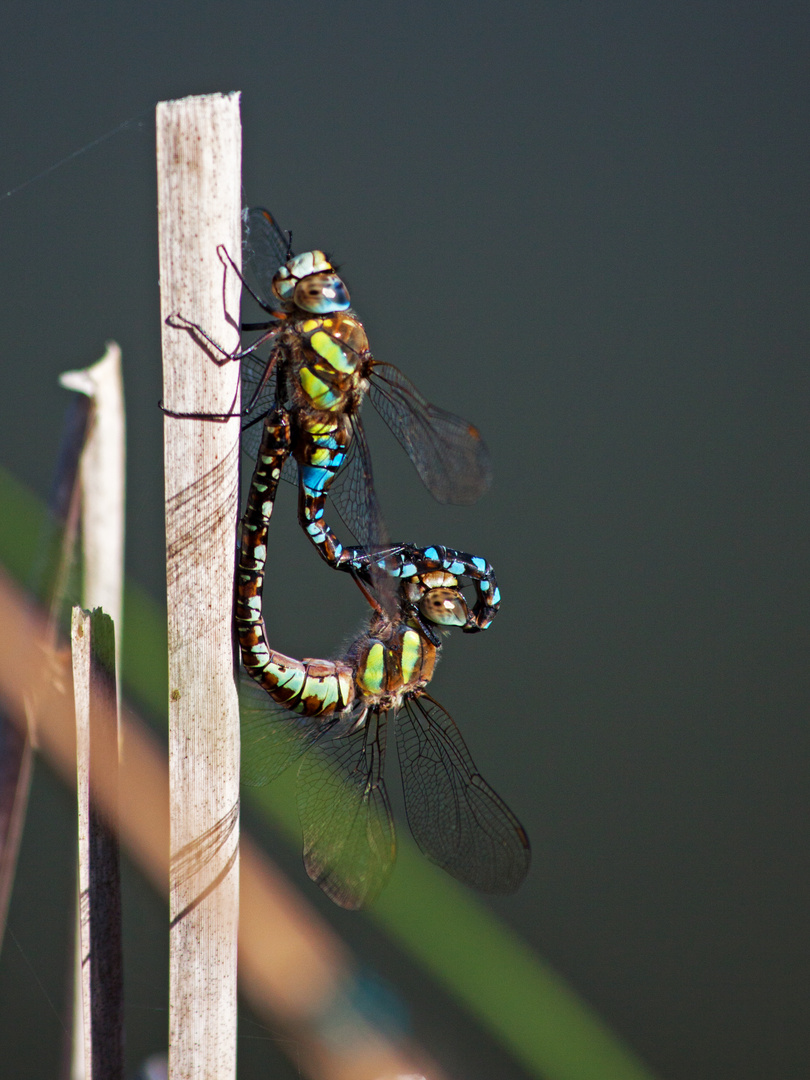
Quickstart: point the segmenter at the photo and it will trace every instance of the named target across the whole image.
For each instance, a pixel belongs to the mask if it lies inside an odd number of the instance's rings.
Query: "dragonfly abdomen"
[[[355,690],[351,667],[342,661],[307,660],[299,661],[270,648],[267,640],[262,611],[263,573],[267,555],[267,528],[273,510],[274,498],[283,462],[290,448],[290,426],[287,414],[276,410],[265,418],[261,447],[253,477],[242,527],[235,610],[235,621],[243,664],[246,670],[275,700],[292,710],[307,715],[323,715],[346,710],[354,700]]]
[[[322,716],[343,712],[349,709],[355,699],[355,690],[350,667],[341,661],[307,660],[299,661],[269,649],[269,658],[256,679],[272,698],[289,709],[307,716]]]

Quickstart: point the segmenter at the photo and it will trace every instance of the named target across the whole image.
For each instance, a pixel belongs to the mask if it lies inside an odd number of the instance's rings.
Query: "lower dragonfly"
[[[531,845],[519,820],[480,775],[452,718],[427,692],[440,647],[439,632],[452,626],[466,627],[472,617],[453,569],[471,564],[471,556],[435,548],[403,566],[398,592],[381,604],[368,595],[374,609],[369,626],[338,660],[293,659],[269,648],[261,609],[268,526],[283,465],[290,450],[290,420],[284,409],[276,408],[265,417],[261,444],[243,524],[235,619],[243,663],[249,676],[241,681],[243,776],[248,783],[267,784],[299,758],[298,805],[303,828],[304,862],[308,875],[341,907],[358,910],[374,901],[391,873],[396,855],[395,829],[383,775],[389,721],[394,723],[409,826],[420,849],[432,861],[464,883],[487,893],[512,893],[528,872]]]

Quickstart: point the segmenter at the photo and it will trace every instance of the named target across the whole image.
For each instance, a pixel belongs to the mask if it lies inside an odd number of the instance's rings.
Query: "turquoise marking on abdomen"
[[[330,468],[317,467],[308,465],[300,465],[300,476],[303,486],[309,491],[315,494],[321,494],[325,492],[334,476],[334,469]]]
[[[290,669],[282,671],[277,664],[271,661],[267,666],[267,671],[276,678],[279,689],[292,690],[293,694],[298,694],[305,681],[305,672],[299,669]]]

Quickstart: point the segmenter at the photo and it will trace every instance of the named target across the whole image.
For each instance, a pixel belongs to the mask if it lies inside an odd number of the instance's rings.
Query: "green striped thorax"
[[[432,677],[438,648],[430,642],[415,628],[403,622],[373,626],[349,651],[347,658],[355,669],[355,683],[360,697],[370,705],[381,705],[385,707],[397,707],[403,695],[417,691],[427,685]]]
[[[298,323],[295,328],[300,340],[302,361],[298,370],[298,380],[301,390],[313,408],[337,413],[346,409],[351,396],[362,395],[367,388],[366,369],[369,361],[368,340],[361,322],[352,313],[338,312],[327,317],[311,318]]]

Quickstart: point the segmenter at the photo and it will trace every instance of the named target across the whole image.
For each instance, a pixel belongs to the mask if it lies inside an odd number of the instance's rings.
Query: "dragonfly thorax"
[[[350,305],[348,289],[322,251],[310,251],[293,257],[277,271],[273,279],[272,288],[275,295],[287,308],[297,307],[303,311],[315,314],[324,314],[348,309]]]
[[[370,703],[386,709],[398,708],[404,697],[425,687],[431,679],[438,649],[418,631],[402,622],[392,624],[381,621],[349,651],[354,653],[355,680],[359,694]]]
[[[348,416],[356,410],[368,385],[366,372],[369,365],[368,342],[363,326],[351,312],[334,312],[326,316],[295,319],[284,332],[293,371],[291,381],[299,398],[299,403],[312,409],[339,415],[348,422]],[[317,430],[309,433],[317,436]]]

